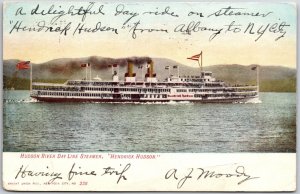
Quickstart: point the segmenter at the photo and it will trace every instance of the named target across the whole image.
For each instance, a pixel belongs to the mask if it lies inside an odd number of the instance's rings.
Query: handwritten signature
[[[179,176],[179,169],[173,168],[167,171],[165,175],[165,179],[175,180],[177,183],[177,187],[178,189],[182,188],[187,181],[193,179],[199,181],[203,179],[227,179],[238,178],[238,180],[237,184],[239,185],[245,182],[250,180],[260,178],[258,177],[253,177],[246,173],[245,168],[244,166],[237,166],[235,170],[235,172],[229,173],[223,173],[217,172],[213,170],[209,170],[202,168],[191,168],[187,169],[187,174],[186,172],[183,176],[181,171]]]

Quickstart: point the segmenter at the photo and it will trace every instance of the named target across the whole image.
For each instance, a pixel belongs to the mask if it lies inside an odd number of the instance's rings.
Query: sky
[[[198,67],[198,62],[186,59],[203,51],[203,66],[221,64],[235,64],[248,65],[252,64],[267,65],[278,65],[287,67],[296,68],[296,8],[294,4],[280,3],[211,3],[197,2],[184,3],[176,2],[170,3],[166,2],[156,3],[152,2],[144,3],[105,3],[97,2],[93,4],[86,2],[49,2],[8,2],[4,4],[3,19],[3,58],[29,60],[35,63],[40,63],[59,58],[76,58],[92,56],[98,56],[116,58],[122,57],[141,56],[168,58],[183,64]],[[55,22],[51,23],[57,14],[53,14],[55,9],[57,13],[62,11],[67,12],[74,5],[73,11],[81,7],[85,9],[90,6],[92,14],[88,13],[84,19],[82,15],[73,15],[67,14],[59,18]],[[82,25],[89,30],[94,29],[101,21],[101,27],[109,27],[117,29],[117,35],[113,30],[105,31],[99,31],[92,33],[75,31],[76,27]],[[64,27],[71,23],[67,35],[46,31],[47,27]],[[38,14],[43,10],[45,14],[52,5],[52,14],[40,15],[32,15],[31,11],[35,9],[39,3]],[[26,26],[27,31],[17,30],[12,27],[18,22],[22,22],[22,28]],[[43,27],[40,32],[28,31],[28,27],[38,29],[38,25]],[[133,39],[133,28],[139,22],[135,29],[143,29],[143,32],[136,30]],[[218,30],[222,30],[214,38],[209,40]],[[235,25],[229,30],[230,23]],[[22,8],[22,14],[16,10]],[[102,13],[96,14],[100,8]],[[151,33],[146,29],[154,29]],[[251,24],[253,29],[250,34]],[[227,8],[228,12],[224,14]],[[124,25],[128,19],[130,20]],[[258,16],[251,16],[257,14]]]

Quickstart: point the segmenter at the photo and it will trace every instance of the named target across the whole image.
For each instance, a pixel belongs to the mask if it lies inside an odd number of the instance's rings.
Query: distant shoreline
[[[124,74],[126,71],[127,64],[126,60],[133,60],[135,65],[133,70],[138,80],[142,79],[142,70],[138,66],[150,58],[148,57],[111,58],[96,56],[81,58],[68,58],[54,59],[45,63],[33,65],[33,81],[56,83],[63,83],[67,80],[72,79],[82,79],[85,75],[85,71],[80,65],[84,63],[90,63],[92,68],[92,77],[97,75],[104,80],[111,80],[112,69],[108,65],[117,64],[118,66],[120,80],[124,80]],[[260,68],[260,90],[264,92],[296,92],[296,86],[297,70],[289,67],[270,65],[272,66],[266,66],[257,64]],[[255,85],[256,83],[256,72],[250,69],[255,65],[253,64],[248,66],[236,64],[223,64],[207,66],[205,64],[203,68],[206,71],[211,71],[216,79],[224,81],[226,84]],[[29,70],[16,71],[15,65],[20,60],[3,60],[3,88],[29,89]],[[181,64],[171,59],[163,58],[151,58],[154,62],[154,71],[157,75],[158,80],[163,80],[169,76],[169,71],[166,70],[166,66],[171,67],[170,74],[177,74],[177,69],[173,69],[172,67],[177,66],[181,76],[188,75],[194,76],[198,74],[198,68]],[[143,71],[145,74],[145,68]]]

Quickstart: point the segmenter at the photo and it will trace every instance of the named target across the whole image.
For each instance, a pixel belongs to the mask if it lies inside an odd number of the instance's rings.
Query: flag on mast
[[[188,59],[198,61],[198,62],[200,69],[201,77],[202,75],[202,70],[203,72],[202,66],[202,62],[203,58],[202,53],[204,52],[201,51],[200,53],[191,57],[187,58]]]
[[[16,68],[17,70],[21,70],[30,69],[30,91],[32,91],[32,68],[30,68],[30,61],[22,61],[16,64]]]
[[[29,67],[30,61],[22,61],[16,64],[16,68],[17,70],[30,69],[30,65]]]
[[[202,50],[201,53],[198,54],[188,58],[187,59],[198,61],[201,56],[202,58]]]

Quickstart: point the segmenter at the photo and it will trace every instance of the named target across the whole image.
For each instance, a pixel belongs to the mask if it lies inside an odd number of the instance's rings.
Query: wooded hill
[[[63,83],[69,79],[81,79],[85,78],[85,68],[81,68],[81,64],[90,63],[92,68],[92,77],[98,76],[105,80],[111,80],[111,69],[107,66],[114,64],[119,64],[119,73],[120,79],[124,79],[124,73],[126,72],[128,60],[135,64],[134,71],[137,75],[138,80],[142,79],[141,70],[137,67],[142,64],[146,64],[150,57],[139,57],[121,58],[117,59],[92,56],[93,57],[81,58],[65,58],[52,60],[41,64],[31,64],[33,67],[33,80],[36,81],[56,83]],[[296,92],[296,69],[278,66],[260,66],[260,91],[265,92]],[[215,78],[219,80],[222,80],[229,84],[255,84],[256,80],[256,71],[250,70],[255,64],[247,66],[235,64],[224,64],[220,65],[204,66],[204,70],[212,71]],[[3,60],[3,77],[4,89],[8,89],[12,88],[19,89],[29,89],[29,82],[30,70],[16,70],[16,64],[21,60]],[[154,64],[154,70],[159,80],[163,81],[169,75],[169,71],[165,69],[166,65],[170,67],[171,74],[177,75],[177,69],[173,69],[173,66],[179,66],[179,71],[181,76],[186,75],[199,75],[200,70],[196,62],[189,63],[195,67],[193,67],[180,64],[172,60],[163,58],[153,58]],[[144,75],[146,71],[146,68],[144,68],[143,73]]]

